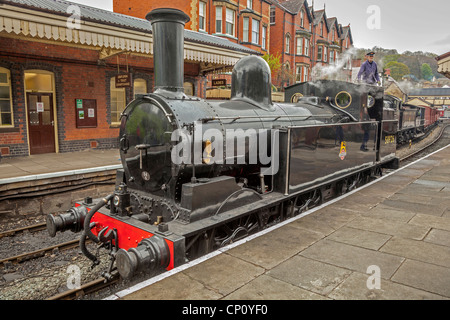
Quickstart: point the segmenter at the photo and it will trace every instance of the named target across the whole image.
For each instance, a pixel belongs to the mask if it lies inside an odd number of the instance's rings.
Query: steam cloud
[[[338,57],[339,58],[334,65],[315,65],[312,70],[311,76],[313,81],[320,80],[344,80],[345,78],[342,73],[342,68],[346,65],[348,61],[352,61],[354,56],[358,53],[356,48],[351,48]]]

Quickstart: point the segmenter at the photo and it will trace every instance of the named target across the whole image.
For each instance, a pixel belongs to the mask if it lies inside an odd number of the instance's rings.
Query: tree
[[[385,65],[385,69],[390,69],[391,71],[391,77],[398,81],[400,81],[402,78],[404,76],[411,73],[408,67],[408,66],[402,63],[394,61],[391,61]]]
[[[431,80],[433,76],[433,72],[429,64],[427,63],[423,63],[421,67],[421,75],[423,79],[427,80]]]
[[[396,62],[398,62],[398,58],[401,56],[397,54],[393,55],[385,55],[383,58],[383,62],[385,65],[393,61]]]
[[[271,54],[266,54],[261,57],[268,63],[272,75],[276,74],[277,72],[281,67],[281,63],[280,58],[281,60],[281,54],[279,54],[276,56],[275,56]]]

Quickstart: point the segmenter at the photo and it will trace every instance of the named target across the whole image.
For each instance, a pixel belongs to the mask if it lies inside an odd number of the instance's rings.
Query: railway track
[[[28,260],[33,259],[44,256],[46,254],[51,252],[55,252],[55,250],[63,250],[72,249],[78,247],[79,242],[78,238],[74,240],[70,241],[51,246],[31,252],[26,253],[5,258],[0,260],[0,264],[11,263],[20,263]]]
[[[439,133],[430,140],[432,141],[428,141],[422,145],[410,152],[404,155],[399,157],[399,161],[402,163],[422,153],[429,148],[436,145],[438,141],[440,141],[443,136],[446,132],[450,131],[450,124],[444,124],[440,129]],[[418,143],[422,142],[422,139],[418,142]],[[447,143],[447,144],[450,142],[444,142],[444,144]]]
[[[41,223],[33,225],[24,227],[23,227],[6,231],[0,232],[0,238],[12,236],[26,232],[28,232],[32,233],[44,230],[46,230],[46,223]]]
[[[107,282],[104,278],[100,278],[92,281],[83,285],[78,288],[72,289],[47,298],[46,300],[75,300],[83,297],[89,294],[91,294],[108,287],[113,285],[119,282],[119,277],[115,277],[115,278]]]
[[[107,282],[102,278],[87,281],[78,288],[66,290],[57,294],[51,294],[44,298],[48,300],[71,300],[85,298],[92,294],[114,285],[120,285],[120,280],[117,276]],[[25,263],[30,260],[36,260],[47,255],[57,253],[64,250],[73,249],[77,249],[79,240],[75,239],[53,245],[37,250],[32,251],[1,259],[0,264],[5,266],[9,264],[20,264]],[[413,150],[404,151],[405,154],[400,157],[402,164],[415,156],[424,152],[432,145],[436,144],[443,137],[445,133],[450,131],[450,123],[441,127],[439,133],[428,139],[423,146],[419,146]],[[46,227],[46,223],[40,223],[30,226],[4,231],[0,233],[0,242],[3,238],[14,237],[28,233],[32,234],[45,231]],[[2,289],[0,282],[0,294]],[[85,263],[90,265],[89,260]],[[450,143],[448,141],[442,143]],[[450,140],[450,139],[442,139],[445,140]]]

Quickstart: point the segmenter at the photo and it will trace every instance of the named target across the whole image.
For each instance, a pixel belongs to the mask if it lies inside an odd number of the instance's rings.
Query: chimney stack
[[[153,10],[146,15],[146,19],[150,21],[152,26],[155,85],[154,91],[165,90],[175,92],[184,92],[183,84],[184,82],[184,26],[190,20],[188,15],[179,10],[170,8],[159,8]]]

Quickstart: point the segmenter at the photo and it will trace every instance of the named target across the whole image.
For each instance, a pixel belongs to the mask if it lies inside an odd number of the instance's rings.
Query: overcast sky
[[[435,53],[439,55],[450,51],[450,21],[449,17],[450,5],[450,0],[314,0],[314,10],[323,9],[325,2],[327,18],[336,17],[344,27],[350,23],[355,47],[362,48],[370,48],[377,46],[389,49],[396,49],[401,53],[407,50],[412,51],[426,51]],[[112,0],[74,0],[74,2],[112,11]],[[309,4],[312,5],[312,0],[308,0]]]

